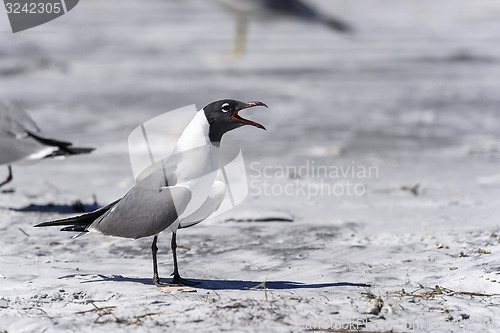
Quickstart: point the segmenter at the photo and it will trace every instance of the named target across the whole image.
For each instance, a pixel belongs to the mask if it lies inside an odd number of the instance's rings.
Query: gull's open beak
[[[268,107],[267,105],[261,102],[257,101],[253,102],[250,102],[246,103],[244,107],[243,107],[238,110],[236,110],[232,116],[233,119],[244,123],[250,125],[266,130],[266,128],[262,125],[256,122],[242,118],[238,113],[242,110],[258,106]]]

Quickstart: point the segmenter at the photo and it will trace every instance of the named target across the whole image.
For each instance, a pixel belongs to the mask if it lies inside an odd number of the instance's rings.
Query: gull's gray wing
[[[89,153],[94,148],[86,148],[72,147],[71,143],[47,138],[40,134],[40,130],[32,119],[24,110],[13,104],[0,101],[0,164],[8,164],[22,160],[37,160],[47,157],[85,153]]]
[[[7,164],[19,160],[24,159],[33,154],[40,153],[40,158],[57,150],[55,147],[48,147],[38,142],[29,136],[28,132],[35,133],[41,132],[31,117],[25,111],[13,104],[0,101],[0,164]]]
[[[15,138],[21,138],[26,136],[26,131],[34,133],[40,132],[40,130],[36,124],[30,116],[22,109],[14,104],[3,101],[0,101],[0,138],[4,138],[8,137]]]
[[[226,192],[226,188],[225,183],[220,181],[216,180],[213,185],[209,195],[205,201],[200,207],[200,208],[190,215],[186,217],[181,218],[179,224],[179,228],[185,228],[193,226],[201,222],[206,219],[216,211],[220,206],[224,200]]]
[[[154,235],[164,230],[174,223],[183,212],[191,199],[191,190],[185,185],[168,186],[169,182],[175,184],[175,177],[172,173],[173,168],[168,168],[162,163],[158,163],[150,174],[138,183],[122,198],[93,212],[60,220],[45,222],[34,226],[36,227],[59,226],[66,226],[60,231],[69,231],[86,232],[90,230],[95,230],[107,235],[129,238],[139,238]]]
[[[44,158],[54,153],[58,148],[56,147],[46,146],[29,137],[19,139],[13,138],[0,138],[0,164],[9,164],[23,160],[36,160]]]
[[[177,220],[179,216],[183,213],[191,199],[191,190],[186,186],[182,185],[168,186],[168,182],[165,176],[165,170],[160,167],[133,187],[120,201],[104,214],[97,219],[90,225],[89,230],[96,230],[102,232],[103,234],[128,238],[140,238],[155,235],[164,230]]]

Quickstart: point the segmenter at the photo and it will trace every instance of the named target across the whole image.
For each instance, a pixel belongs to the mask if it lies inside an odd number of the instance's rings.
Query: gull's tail
[[[114,205],[118,203],[121,199],[120,199],[106,206],[92,212],[64,219],[46,222],[35,225],[34,227],[60,226],[68,226],[61,229],[60,231],[65,231],[88,232],[87,228],[96,220],[110,210]]]

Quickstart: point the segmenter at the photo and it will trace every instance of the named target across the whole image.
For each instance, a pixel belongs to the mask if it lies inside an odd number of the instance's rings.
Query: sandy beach
[[[208,1],[85,1],[62,17],[34,29],[12,34],[3,7],[0,11],[0,97],[22,106],[46,133],[81,146],[95,146],[93,154],[60,160],[48,159],[31,166],[13,166],[14,181],[0,189],[0,332],[165,332],[221,331],[240,332],[498,332],[500,328],[500,227],[500,80],[500,4],[492,0],[395,1],[310,1],[325,12],[343,18],[357,28],[353,36],[336,35],[323,26],[292,21],[254,22],[250,25],[246,55],[236,59],[231,54],[236,18]],[[127,146],[128,134],[140,124],[165,112],[196,103],[199,108],[219,98],[264,101],[270,109],[247,111],[244,115],[266,126],[267,132],[248,127],[228,134],[226,139],[241,147],[246,167],[249,196],[239,207],[177,234],[180,275],[200,283],[192,288],[158,288],[152,283],[151,238],[129,240],[92,233],[76,239],[56,228],[32,228],[36,224],[77,214],[74,202],[81,202],[87,212],[121,198],[134,184]],[[173,269],[169,234],[161,233],[158,246],[160,276],[167,281]],[[166,127],[164,136],[171,138],[180,134]],[[0,180],[7,176],[7,166],[0,166]]]

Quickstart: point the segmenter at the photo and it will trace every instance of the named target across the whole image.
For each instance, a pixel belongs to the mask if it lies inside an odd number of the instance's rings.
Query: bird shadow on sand
[[[236,280],[223,280],[201,279],[190,279],[190,281],[197,283],[194,288],[198,289],[215,290],[247,290],[264,285],[264,281]],[[315,289],[333,287],[369,287],[372,285],[361,283],[343,282],[321,283],[315,283],[311,284],[299,282],[287,281],[265,281],[265,286],[268,289],[280,290],[289,289]],[[153,285],[152,279],[126,277],[119,275],[114,275],[110,277],[98,274],[99,279],[84,281],[81,283],[87,283],[108,281],[121,282],[129,282],[140,283],[148,285]],[[172,280],[169,278],[165,278],[161,281],[168,283]]]
[[[43,205],[35,204],[31,204],[24,207],[18,208],[9,208],[10,210],[18,212],[26,212],[53,213],[70,214],[91,212],[102,207],[96,203],[90,204],[85,204],[78,200],[71,204],[64,204],[60,205],[58,204],[50,203]]]

